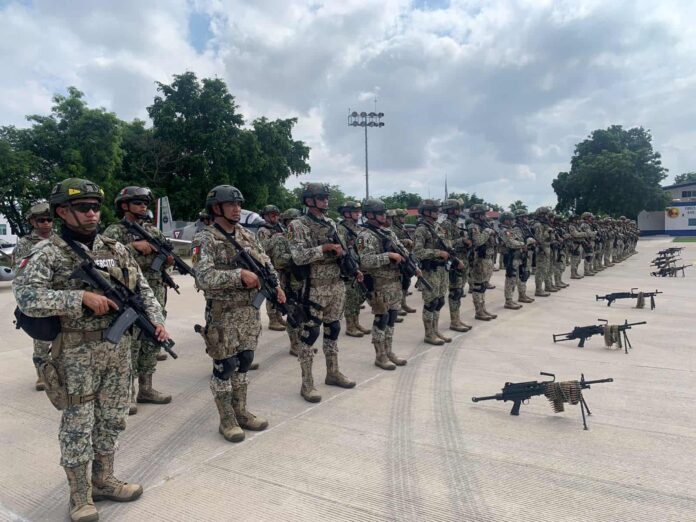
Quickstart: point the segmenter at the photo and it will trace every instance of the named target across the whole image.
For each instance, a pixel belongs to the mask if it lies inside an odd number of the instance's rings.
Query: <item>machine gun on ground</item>
[[[628,354],[628,349],[632,347],[627,335],[626,331],[636,325],[647,324],[647,321],[632,323],[628,323],[626,319],[624,324],[612,325],[608,325],[607,319],[597,319],[605,324],[575,327],[571,332],[556,334],[552,334],[554,343],[559,342],[579,339],[578,347],[584,348],[585,341],[594,335],[603,335],[605,339],[605,345],[610,348],[615,342],[619,348],[624,347],[625,353]]]
[[[555,374],[540,371],[540,375],[552,377],[549,381],[532,381],[517,383],[506,382],[501,393],[489,396],[477,397],[472,397],[472,402],[477,402],[489,400],[508,401],[514,402],[509,415],[519,416],[521,404],[528,402],[531,397],[542,395],[546,396],[556,413],[564,412],[564,403],[575,404],[580,403],[584,429],[588,429],[586,422],[585,411],[588,415],[592,415],[582,394],[582,389],[589,389],[593,384],[613,382],[613,378],[609,378],[589,381],[585,380],[584,374],[581,374],[581,380],[555,382]]]
[[[679,253],[686,247],[671,247],[657,252],[658,257],[670,256],[675,255],[679,255]]]
[[[619,299],[637,299],[636,308],[644,308],[644,299],[650,297],[651,310],[655,308],[655,295],[663,293],[659,291],[651,292],[636,292],[638,288],[632,288],[630,292],[620,292],[610,293],[603,296],[596,295],[596,300],[606,300],[608,308],[615,301]]]
[[[688,265],[676,266],[665,266],[651,273],[652,276],[659,277],[677,277],[678,272],[681,271],[683,277],[685,277],[684,269],[688,267],[693,266],[693,264],[686,264]]]

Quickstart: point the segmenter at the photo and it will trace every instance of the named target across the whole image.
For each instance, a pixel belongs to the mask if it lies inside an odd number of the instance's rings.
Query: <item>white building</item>
[[[0,242],[4,245],[15,245],[19,239],[16,235],[12,234],[10,225],[4,215],[0,215]]]
[[[673,236],[696,236],[696,182],[690,182],[663,187],[663,189],[671,195],[672,199],[664,211],[642,211],[638,216],[638,225],[642,235],[650,235],[665,234]]]

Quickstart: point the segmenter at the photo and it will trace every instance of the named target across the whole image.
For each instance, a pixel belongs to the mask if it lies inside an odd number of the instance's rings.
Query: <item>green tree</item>
[[[633,128],[625,131],[621,126],[616,125],[603,130],[595,130],[587,139],[576,145],[569,172],[560,172],[551,185],[559,198],[556,209],[560,211],[573,210],[577,213],[587,211],[615,216],[624,215],[634,219],[641,210],[662,210],[667,203],[668,197],[660,187],[660,182],[667,176],[667,170],[662,166],[659,153],[653,150],[651,134],[642,128]]]
[[[417,207],[422,200],[422,198],[419,194],[403,191],[395,192],[390,196],[383,196],[379,197],[385,204],[388,209],[399,208],[412,208]]]
[[[528,208],[526,204],[520,200],[517,200],[512,203],[508,207],[511,212],[513,212],[519,209],[522,209],[526,211],[528,210]]]
[[[696,172],[685,172],[687,173],[683,173],[676,176],[675,179],[674,183],[677,184],[696,182]]]

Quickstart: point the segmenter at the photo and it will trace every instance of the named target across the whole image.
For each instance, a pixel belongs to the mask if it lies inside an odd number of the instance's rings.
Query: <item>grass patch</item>
[[[696,236],[682,236],[680,237],[675,237],[673,241],[673,242],[678,243],[696,243]]]

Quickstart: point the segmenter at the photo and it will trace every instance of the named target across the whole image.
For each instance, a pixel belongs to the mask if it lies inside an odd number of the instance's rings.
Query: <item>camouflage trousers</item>
[[[60,465],[64,467],[73,467],[92,461],[95,453],[108,454],[115,452],[118,436],[125,428],[128,411],[130,388],[130,336],[125,335],[117,345],[102,341],[84,342],[81,332],[64,332],[60,337],[61,347],[55,360],[60,372],[64,379],[68,394],[86,396],[94,393],[95,398],[79,405],[68,406],[62,413],[59,434],[61,453]]]
[[[540,249],[537,253],[536,261],[535,284],[537,290],[542,290],[545,283],[546,283],[547,287],[550,286],[551,270],[551,257],[549,249]]]
[[[345,315],[349,317],[359,316],[361,304],[365,301],[365,297],[362,292],[353,281],[345,281]]]
[[[156,357],[160,350],[159,346],[150,340],[145,338],[140,338],[140,329],[134,328],[131,344],[131,359],[133,367],[132,371],[134,376],[141,374],[149,375],[155,372],[157,362]],[[166,300],[166,289],[162,284],[151,283],[151,286],[157,300],[162,307],[163,314],[166,318],[166,312],[165,308]]]
[[[469,275],[469,282],[475,284],[482,284],[487,282],[491,279],[493,271],[493,262],[492,258],[487,257],[483,258],[478,258],[474,260]]]
[[[378,317],[387,314],[391,311],[396,311],[400,308],[403,292],[400,278],[393,280],[388,280],[375,278],[375,288],[372,297],[369,302],[375,317],[372,328],[372,340],[373,344],[377,345],[384,342],[388,342],[393,339],[394,327],[385,324],[384,328],[380,328]]]
[[[236,305],[231,302],[216,300],[208,300],[206,304],[206,326],[203,333],[206,346],[206,351],[213,360],[223,360],[234,356],[240,352],[248,350],[254,351],[257,346],[261,328],[260,314],[259,310],[250,305]]]
[[[520,269],[518,270],[517,285],[518,293],[520,297],[526,295],[527,285],[528,280],[531,275],[532,271],[533,256],[531,250],[526,257],[526,261],[524,261],[524,266],[522,266],[522,260],[520,264]],[[525,272],[523,277],[522,273],[523,268]]]
[[[449,283],[448,274],[443,265],[434,270],[423,271],[423,277],[430,283],[433,288],[432,291],[422,287],[422,296],[424,304],[427,304],[437,299],[442,298],[444,303],[444,298],[448,291],[449,287]]]
[[[519,287],[520,281],[520,267],[522,263],[522,260],[518,258],[513,258],[505,268],[506,272],[505,273],[504,295],[506,303],[514,300],[514,292]]]
[[[45,360],[49,357],[51,346],[51,342],[37,340],[33,338],[33,359],[40,359]]]
[[[469,276],[469,268],[468,263],[464,263],[464,268],[461,270],[452,269],[448,274],[449,287],[448,302],[450,311],[455,312],[459,310],[461,306],[461,299],[466,296],[466,292],[464,288]]]
[[[337,339],[340,328],[340,321],[343,315],[345,305],[346,291],[344,282],[339,279],[334,283],[310,287],[309,299],[321,306],[322,310],[311,309],[312,318],[302,324],[302,330],[300,335],[299,354],[298,358],[300,362],[313,358],[314,354],[313,346],[316,340],[309,342],[316,332],[318,338],[318,331],[323,324],[323,352],[327,355],[338,353]],[[330,325],[339,330],[332,334]]]

